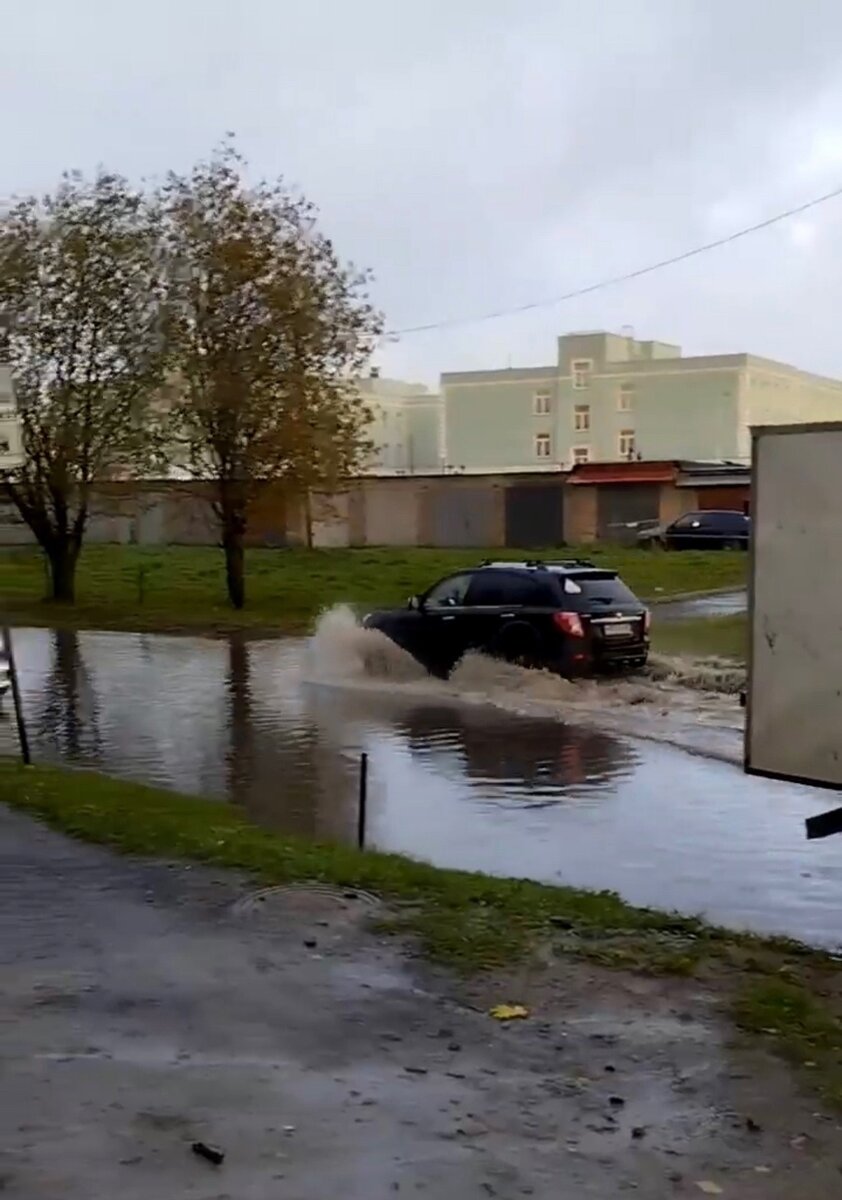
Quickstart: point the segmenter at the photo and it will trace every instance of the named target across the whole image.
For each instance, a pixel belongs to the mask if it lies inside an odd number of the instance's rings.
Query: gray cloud
[[[668,256],[842,183],[842,12],[835,0],[731,0],[596,0],[590,5],[563,0],[433,0],[411,8],[382,0],[316,0],[308,5],[262,0],[103,5],[99,0],[34,0],[5,14],[6,59],[0,87],[6,115],[0,194],[50,185],[64,167],[107,164],[137,177],[186,166],[231,128],[259,174],[283,174],[321,206],[325,227],[344,254],[375,269],[377,299],[396,328],[520,305]],[[554,308],[405,338],[384,350],[384,365],[394,373],[434,380],[440,370],[552,359],[554,335],[569,328],[634,326],[642,335],[681,341],[689,351],[750,350],[842,376],[834,303],[842,280],[842,201],[676,268]]]

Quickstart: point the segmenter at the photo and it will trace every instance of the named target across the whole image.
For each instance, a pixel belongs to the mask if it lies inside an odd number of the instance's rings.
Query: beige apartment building
[[[420,384],[384,378],[375,373],[359,382],[359,389],[373,416],[367,432],[374,448],[366,468],[367,474],[396,475],[430,474],[440,470],[443,459],[442,434],[443,429],[441,396]]]
[[[565,470],[577,464],[626,460],[722,460],[749,463],[751,425],[842,419],[842,382],[807,373],[791,366],[746,354],[683,357],[679,346],[600,331],[559,336],[556,363],[543,367],[445,373],[441,378],[443,425],[441,450],[446,471],[465,473]]]
[[[0,365],[0,472],[16,466],[20,463],[22,454],[22,443],[20,421],[16,406],[10,368],[5,365]]]

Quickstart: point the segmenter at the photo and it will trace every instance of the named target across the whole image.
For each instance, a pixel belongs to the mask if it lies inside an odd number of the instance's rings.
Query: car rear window
[[[588,574],[588,576],[566,575],[563,580],[563,590],[565,594],[565,602],[584,607],[607,605],[639,605],[639,601],[619,577],[607,574],[603,575]]]

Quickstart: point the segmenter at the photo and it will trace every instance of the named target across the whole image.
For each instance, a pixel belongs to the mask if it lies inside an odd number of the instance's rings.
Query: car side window
[[[679,531],[698,529],[702,527],[703,523],[702,514],[698,513],[690,513],[678,519],[674,524],[672,528]]]
[[[478,573],[473,579],[467,598],[467,604],[472,607],[496,607],[508,605],[539,607],[552,607],[554,602],[549,585],[529,576],[505,572],[498,570]]]
[[[464,603],[472,577],[469,573],[449,577],[441,581],[432,587],[426,595],[424,602],[426,606],[435,608],[442,607],[461,607]]]

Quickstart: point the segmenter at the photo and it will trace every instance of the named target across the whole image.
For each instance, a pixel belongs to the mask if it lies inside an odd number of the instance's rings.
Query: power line
[[[519,306],[498,310],[475,316],[447,319],[397,330],[389,331],[392,337],[484,322],[529,311],[553,306],[591,293],[601,289],[639,278],[728,244],[842,196],[842,185],[832,191],[720,238],[630,272],[604,279],[600,281],[549,299],[534,301]]]

